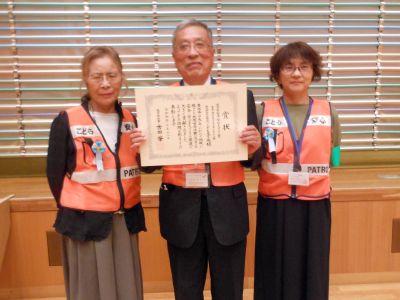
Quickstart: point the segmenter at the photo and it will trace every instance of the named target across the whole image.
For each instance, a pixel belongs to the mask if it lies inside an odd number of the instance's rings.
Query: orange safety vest
[[[130,148],[131,143],[129,136],[130,131],[136,126],[132,115],[128,110],[122,109],[123,116],[122,121],[119,148],[117,149],[118,153],[114,154],[108,147],[100,131],[88,113],[81,105],[67,110],[68,119],[70,127],[70,131],[73,138],[76,150],[76,167],[72,174],[65,174],[60,202],[62,206],[75,209],[102,212],[114,212],[124,208],[130,208],[140,202],[140,172],[136,156],[137,152]],[[91,144],[97,141],[101,141],[106,148],[102,155],[104,170],[98,172],[95,160],[95,155],[91,148]]]
[[[330,191],[330,186],[329,167],[331,148],[331,113],[328,101],[314,99],[309,118],[304,133],[300,157],[301,171],[309,173],[309,186],[303,186],[297,185],[293,194],[292,186],[288,184],[288,173],[293,170],[294,156],[295,150],[288,126],[282,109],[279,100],[264,101],[264,109],[262,123],[262,137],[267,127],[275,130],[276,156],[276,163],[273,163],[271,155],[267,148],[266,155],[258,171],[260,177],[258,190],[261,196],[278,199],[286,199],[290,197],[302,200],[317,200],[329,197]]]
[[[215,186],[230,186],[238,184],[244,181],[244,170],[242,165],[237,160],[232,162],[220,162],[210,163],[211,183]],[[181,187],[185,185],[185,176],[184,171],[205,170],[205,164],[188,164],[184,165],[179,165],[163,166],[163,173],[162,182],[165,183],[176,185]],[[181,84],[178,82],[171,86],[178,86]],[[217,84],[223,84],[225,83],[217,80]]]

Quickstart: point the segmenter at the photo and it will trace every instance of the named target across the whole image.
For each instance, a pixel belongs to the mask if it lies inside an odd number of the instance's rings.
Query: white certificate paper
[[[247,125],[247,84],[219,84],[221,85],[189,86],[135,89],[138,125],[146,135],[147,141],[140,147],[141,166],[155,166],[200,163],[247,160],[248,155],[247,146],[239,141],[239,134]]]

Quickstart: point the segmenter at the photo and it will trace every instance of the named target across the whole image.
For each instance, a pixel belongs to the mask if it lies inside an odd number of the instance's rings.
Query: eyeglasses
[[[286,74],[292,74],[298,69],[300,73],[304,74],[308,73],[312,70],[312,66],[308,64],[303,64],[299,66],[292,65],[290,64],[286,64],[288,65],[284,65],[281,69],[282,72]]]
[[[202,40],[198,40],[193,43],[188,42],[184,42],[175,46],[176,51],[180,52],[181,53],[188,53],[192,48],[192,47],[199,53],[207,51],[210,47],[210,44]]]
[[[105,80],[109,82],[110,83],[114,83],[120,80],[121,76],[119,73],[109,73],[103,74],[99,73],[95,73],[90,75],[89,76],[90,80],[97,83],[101,83]]]

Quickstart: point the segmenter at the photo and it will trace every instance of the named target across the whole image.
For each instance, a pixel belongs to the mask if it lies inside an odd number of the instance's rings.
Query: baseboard
[[[342,274],[338,273],[330,275],[330,285],[356,284],[362,284],[379,283],[400,282],[400,272],[371,272],[367,273],[344,273]]]
[[[337,274],[330,274],[330,285],[361,284],[383,283],[394,282],[400,282],[400,272],[375,272],[371,273],[359,273]],[[7,299],[30,298],[61,297],[65,297],[64,285],[58,285],[56,286],[48,286],[24,288],[18,288],[0,289],[0,299],[3,300]],[[153,293],[172,292],[173,290],[172,282],[168,281],[161,281],[157,282],[144,282],[144,293]],[[244,289],[253,289],[254,277],[246,277],[244,281]],[[209,289],[209,284],[206,284],[206,289]]]
[[[31,298],[61,297],[65,297],[65,290],[64,285],[57,285],[55,286],[44,286],[24,288],[16,288],[0,289],[0,300],[7,299]]]
[[[57,285],[55,286],[46,286],[23,288],[14,288],[0,289],[0,300],[4,300],[26,298],[35,298],[58,297],[65,297],[65,290],[64,285]],[[173,292],[173,287],[172,282],[166,281],[161,281],[159,282],[144,282],[144,292],[146,293],[169,292]]]
[[[400,283],[400,272],[369,272],[367,273],[338,273],[330,274],[330,285],[335,285],[358,284],[363,284],[384,283],[389,283],[393,282]],[[244,283],[244,289],[252,289],[254,285],[254,277],[246,277]]]
[[[143,288],[145,293],[149,293],[168,292],[172,292],[173,290],[173,286],[171,281],[158,281],[146,282],[146,280],[143,284]]]

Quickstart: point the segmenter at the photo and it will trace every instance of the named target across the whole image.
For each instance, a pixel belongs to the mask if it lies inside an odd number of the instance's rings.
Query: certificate
[[[240,142],[239,134],[247,125],[247,89],[246,84],[222,84],[218,85],[192,86],[135,89],[136,99],[137,117],[139,126],[143,131],[148,139],[142,144],[140,150],[141,162],[142,166],[154,166],[232,161],[247,160],[248,154],[246,145]]]

